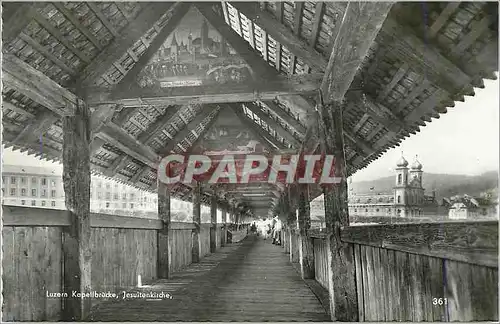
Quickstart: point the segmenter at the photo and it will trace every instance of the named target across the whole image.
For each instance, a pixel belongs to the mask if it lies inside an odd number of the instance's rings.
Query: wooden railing
[[[341,231],[341,239],[354,250],[356,281],[360,321],[479,321],[483,320],[494,321],[498,320],[498,221],[481,221],[479,222],[463,222],[358,226],[346,228]],[[327,290],[330,278],[328,259],[328,234],[316,231],[311,233],[314,244],[315,272],[316,280]]]
[[[64,228],[70,225],[68,213],[61,210],[7,206],[3,206],[3,296],[4,300],[2,321],[28,321],[61,320],[61,298],[47,297],[47,293],[60,293],[64,291],[62,286],[64,262],[62,251],[62,240]],[[148,219],[100,214],[90,214],[92,263],[91,274],[92,290],[98,292],[117,292],[137,286],[139,280],[144,284],[157,278],[157,231],[162,228],[162,222],[157,219]],[[178,271],[192,262],[192,231],[195,225],[188,223],[171,223],[169,237],[171,248],[171,256],[170,271]],[[201,257],[210,253],[210,224],[202,224],[200,229]],[[221,238],[223,224],[218,224],[217,230]],[[93,305],[105,299],[92,299]],[[218,241],[217,248],[221,245],[222,239]]]

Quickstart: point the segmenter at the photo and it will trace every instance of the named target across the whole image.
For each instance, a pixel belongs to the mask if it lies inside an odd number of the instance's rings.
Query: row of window
[[[17,189],[15,188],[10,188],[10,196],[16,196],[17,192]],[[42,189],[40,192],[40,196],[43,197],[47,197],[47,191],[46,189]],[[22,188],[20,192],[21,192],[21,196],[27,196],[27,189],[23,188]],[[31,192],[31,196],[33,197],[37,197],[37,189],[32,189]],[[52,198],[56,198],[56,190],[51,190],[51,196]],[[2,187],[2,193],[4,193],[4,189]]]
[[[372,198],[368,198],[366,201],[366,203],[372,203]],[[394,202],[394,197],[390,197],[392,198],[389,198],[388,202]],[[361,201],[361,200],[359,197],[356,201],[356,203],[360,203]],[[382,203],[384,199],[383,198],[379,198],[378,201]]]
[[[10,176],[10,183],[12,184],[16,184],[17,182],[18,177],[16,177],[12,176],[11,178]],[[46,177],[41,179],[41,184],[44,186],[46,186],[48,182]],[[27,178],[25,177],[21,177],[20,179],[20,183],[22,184],[26,184],[27,182]],[[34,177],[31,178],[31,183],[33,184],[37,184],[38,182],[38,178]],[[56,181],[54,180],[50,180],[51,186],[55,186],[56,185]],[[5,184],[5,177],[2,177],[2,180]]]
[[[41,200],[41,207],[46,206],[46,202],[47,203],[44,199],[42,202]],[[31,206],[36,206],[36,200],[32,200],[31,202]],[[54,207],[56,206],[56,201],[51,201],[51,206]],[[26,200],[21,200],[21,205],[26,205]]]

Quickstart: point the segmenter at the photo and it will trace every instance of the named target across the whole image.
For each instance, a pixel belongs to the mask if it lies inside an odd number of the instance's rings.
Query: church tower
[[[171,54],[174,60],[174,62],[177,62],[178,60],[178,51],[179,51],[175,33],[174,32],[170,48]]]
[[[418,161],[417,156],[416,156],[414,161],[411,166],[410,172],[410,176],[411,180],[409,181],[413,181],[413,179],[417,179],[418,181],[418,188],[423,188],[422,179],[422,175],[423,173],[422,168],[422,164]]]
[[[393,190],[394,192],[394,202],[396,209],[396,215],[399,217],[406,217],[406,209],[408,197],[408,163],[402,154],[401,159],[397,162],[396,173],[396,184]]]

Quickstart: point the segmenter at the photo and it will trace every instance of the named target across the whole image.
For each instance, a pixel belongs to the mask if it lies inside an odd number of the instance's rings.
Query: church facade
[[[407,160],[402,156],[397,163],[394,186],[392,192],[361,194],[352,193],[349,197],[349,215],[356,216],[406,217],[416,217],[435,216],[439,214],[439,205],[436,199],[435,192],[431,195],[426,195],[423,185],[423,174],[422,165],[416,158],[409,169]]]

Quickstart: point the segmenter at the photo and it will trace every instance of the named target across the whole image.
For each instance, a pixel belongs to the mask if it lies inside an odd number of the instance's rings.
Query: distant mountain
[[[492,191],[496,195],[498,188],[498,171],[490,171],[476,176],[441,174],[423,173],[423,182],[426,195],[432,194],[432,190],[435,189],[437,198],[449,197],[455,195],[467,194],[473,196],[477,196],[486,191]],[[394,175],[389,177],[385,177],[370,181],[352,182],[349,187],[356,193],[373,193],[392,192],[396,179]]]

